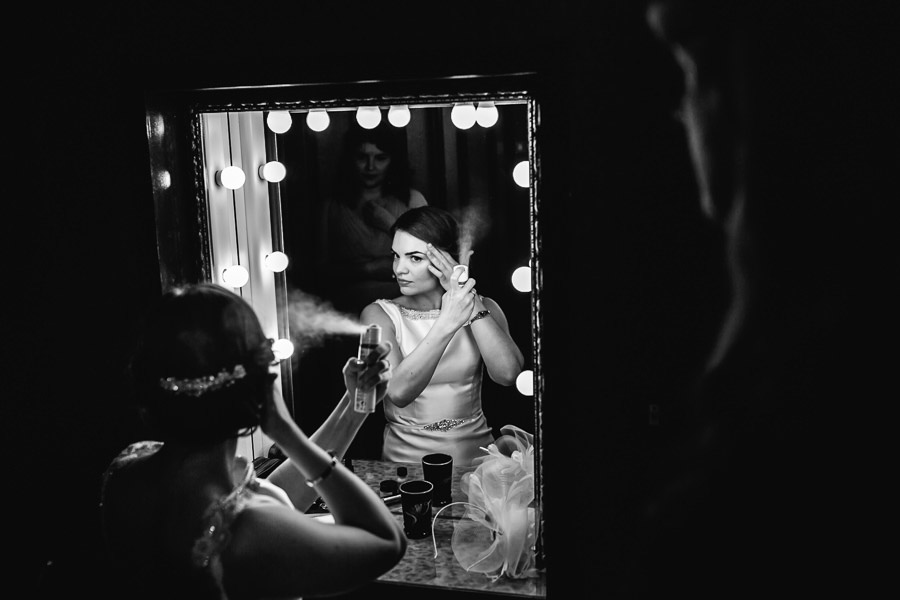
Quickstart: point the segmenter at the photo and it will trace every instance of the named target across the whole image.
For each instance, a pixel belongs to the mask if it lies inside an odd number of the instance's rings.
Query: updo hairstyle
[[[274,375],[268,372],[274,358],[270,341],[265,337],[258,318],[252,308],[243,298],[216,284],[202,283],[175,288],[163,294],[155,312],[148,321],[131,361],[130,370],[136,398],[142,417],[158,439],[188,442],[216,442],[248,433],[259,426],[266,395],[270,393]],[[204,382],[224,372],[224,384],[211,386],[200,385],[201,393],[187,394],[185,385],[176,391],[163,383],[167,378]],[[234,377],[238,366],[243,367],[244,377]]]

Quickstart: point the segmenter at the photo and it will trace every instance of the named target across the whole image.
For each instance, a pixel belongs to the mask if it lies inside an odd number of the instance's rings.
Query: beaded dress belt
[[[433,423],[423,426],[423,430],[434,431],[447,431],[456,427],[472,419],[442,419]]]

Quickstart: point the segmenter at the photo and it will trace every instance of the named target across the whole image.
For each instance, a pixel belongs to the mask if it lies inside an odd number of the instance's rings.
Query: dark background
[[[6,290],[4,365],[14,376],[2,394],[4,437],[10,434],[7,491],[15,535],[6,539],[16,558],[25,557],[25,587],[43,598],[65,593],[99,597],[105,593],[97,507],[100,476],[107,463],[124,445],[145,435],[129,406],[122,376],[135,326],[160,287],[145,115],[145,95],[152,90],[535,72],[541,104],[542,239],[544,396],[543,429],[544,536],[549,597],[562,598],[567,591],[616,592],[623,570],[623,547],[631,540],[632,513],[642,495],[638,480],[648,456],[663,444],[676,423],[680,398],[695,376],[724,306],[726,292],[718,238],[700,214],[682,132],[671,116],[681,85],[675,64],[646,28],[641,2],[509,0],[456,5],[403,1],[383,4],[355,2],[215,3],[191,7],[165,2],[99,3],[27,10],[10,26],[23,32],[21,51],[8,53],[7,108],[14,133],[8,178],[17,186],[7,195],[7,258],[13,269]]]

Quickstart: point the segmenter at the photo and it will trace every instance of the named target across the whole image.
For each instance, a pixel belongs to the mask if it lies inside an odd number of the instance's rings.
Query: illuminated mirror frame
[[[147,125],[162,289],[199,281],[222,282],[222,271],[227,264],[248,264],[248,243],[239,226],[227,234],[233,239],[215,239],[229,228],[214,226],[217,219],[234,217],[223,214],[250,202],[264,205],[263,211],[252,211],[250,220],[264,218],[271,225],[270,236],[257,242],[256,254],[284,248],[280,213],[281,201],[279,184],[264,181],[254,172],[247,172],[244,186],[234,191],[222,185],[216,174],[232,163],[260,164],[277,156],[277,148],[266,148],[263,114],[279,110],[348,109],[352,107],[404,105],[414,106],[449,105],[465,102],[526,102],[528,122],[531,295],[531,336],[534,378],[535,505],[539,508],[537,563],[543,564],[542,457],[542,398],[544,386],[541,350],[542,317],[540,303],[542,275],[540,257],[540,159],[537,142],[540,129],[540,112],[530,73],[509,75],[461,77],[408,82],[388,81],[155,91],[147,95]],[[251,302],[269,336],[289,338],[286,312],[287,288],[284,272],[271,273],[268,282],[259,277],[260,269],[250,268],[250,291],[235,289]],[[284,360],[278,382],[290,410],[294,412],[291,361]],[[261,453],[266,441],[258,433],[241,452],[255,457]],[[227,195],[230,209],[213,206],[212,197]],[[204,136],[229,136],[229,140],[205,141]],[[266,149],[264,156],[250,156],[261,147]],[[220,250],[229,247],[235,248],[234,256]],[[252,226],[261,231],[259,221]]]

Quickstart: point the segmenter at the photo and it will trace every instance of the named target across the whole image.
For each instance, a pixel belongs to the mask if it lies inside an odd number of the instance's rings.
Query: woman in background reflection
[[[132,444],[113,460],[105,475],[101,498],[103,528],[114,579],[124,598],[294,598],[344,593],[366,584],[394,566],[404,555],[407,537],[377,494],[338,460],[365,417],[349,408],[357,374],[364,367],[364,381],[383,396],[390,374],[385,343],[362,368],[353,357],[343,366],[347,391],[327,422],[310,439],[291,418],[270,372],[274,356],[253,309],[241,297],[212,283],[178,288],[164,294],[132,360],[131,371],[141,412],[156,438]],[[287,456],[276,479],[256,479],[252,463],[236,455],[238,438],[260,427]],[[336,524],[322,523],[302,513],[319,494],[327,504]]]
[[[393,223],[393,270],[402,295],[392,299],[377,299],[361,312],[361,322],[381,325],[384,339],[393,345],[389,358],[395,366],[383,405],[386,422],[382,452],[385,460],[418,463],[425,453],[440,452],[452,455],[456,466],[468,466],[494,438],[482,409],[481,398],[482,379],[485,368],[492,381],[504,386],[512,386],[523,367],[523,354],[511,337],[505,315],[495,300],[476,294],[474,277],[460,284],[461,269],[454,269],[459,263],[459,227],[454,217],[443,209],[427,206],[409,210]]]
[[[391,227],[396,219],[408,209],[426,205],[426,200],[421,192],[411,187],[410,174],[400,132],[391,126],[383,124],[369,131],[352,123],[343,141],[334,196],[326,202],[323,208],[317,256],[319,274],[328,282],[327,298],[340,310],[358,314],[364,306],[375,299],[395,296],[398,287],[391,276]]]

